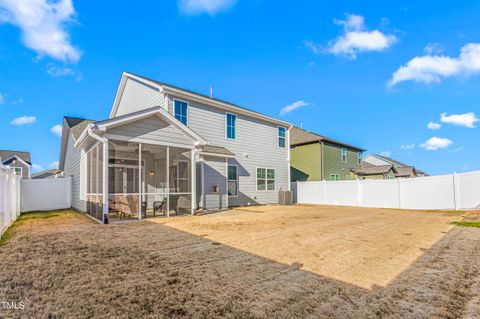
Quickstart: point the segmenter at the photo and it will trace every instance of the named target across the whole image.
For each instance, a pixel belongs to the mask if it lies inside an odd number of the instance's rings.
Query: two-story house
[[[31,162],[31,157],[29,152],[25,152],[8,150],[0,150],[0,162],[1,164],[9,167],[16,175],[20,176],[25,179],[30,178],[32,165]]]
[[[199,210],[216,210],[235,206],[277,203],[279,190],[289,190],[290,175],[289,158],[289,136],[290,124],[242,107],[217,99],[129,73],[123,73],[109,118],[101,121],[64,117],[59,169],[64,171],[64,177],[72,176],[72,207],[104,222],[195,212]]]
[[[363,155],[364,149],[354,146],[296,127],[292,127],[290,132],[291,160],[291,176],[292,182],[301,181],[341,180],[355,179],[350,170],[362,168],[363,162]]]

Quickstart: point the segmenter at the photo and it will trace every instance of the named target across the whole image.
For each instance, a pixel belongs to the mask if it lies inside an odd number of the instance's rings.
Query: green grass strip
[[[462,221],[453,221],[455,222],[451,222],[451,224],[462,227],[476,227],[480,228],[480,222],[476,222]]]

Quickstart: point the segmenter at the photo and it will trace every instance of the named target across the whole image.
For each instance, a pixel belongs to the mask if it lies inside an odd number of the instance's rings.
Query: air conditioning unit
[[[280,190],[278,193],[278,204],[281,205],[292,205],[293,203],[293,193],[292,191],[288,191]]]

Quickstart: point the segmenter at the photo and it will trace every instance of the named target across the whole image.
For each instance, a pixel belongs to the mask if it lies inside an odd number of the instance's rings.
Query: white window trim
[[[225,138],[228,140],[236,140],[236,139],[237,133],[236,135],[237,122],[238,116],[236,114],[228,112],[226,112],[225,115]],[[235,137],[233,138],[229,138],[228,135],[228,115],[231,115],[235,116],[235,120],[234,133]]]
[[[189,107],[190,109],[189,102],[187,101],[176,98],[173,98],[173,105],[172,109],[173,117],[178,120],[176,117],[175,105],[175,101],[176,101],[188,104],[187,105],[186,114],[186,126],[188,126],[189,122]]]
[[[286,128],[282,126],[277,126],[277,147],[283,149],[287,148],[287,128]],[[285,131],[285,137],[282,138],[285,140],[285,145],[284,147],[280,146],[280,138],[279,131],[280,133],[280,128],[283,128]]]
[[[238,169],[238,165],[234,164],[227,164],[227,195],[230,197],[238,197],[239,195],[239,182]],[[231,181],[235,181],[237,184],[237,191],[236,195],[230,195],[228,192],[228,182],[230,182]],[[232,180],[228,179],[228,168],[231,166],[235,166],[236,168],[236,180]]]
[[[256,190],[262,192],[272,192],[276,191],[277,187],[276,180],[277,182],[277,176],[276,169],[274,168],[258,167],[257,166],[255,170],[256,182]],[[258,169],[265,169],[265,190],[262,190],[258,189]],[[268,190],[268,180],[273,180],[267,178],[267,169],[274,170],[275,174],[274,183],[274,189],[272,190]]]
[[[341,151],[341,162],[343,163],[347,163],[348,161],[348,152],[347,148],[342,148]],[[345,149],[345,161],[343,158],[343,153]]]
[[[340,179],[340,178],[339,174],[330,174],[330,181],[339,181]],[[332,176],[336,176],[336,178],[334,179],[332,179]]]
[[[23,168],[21,167],[11,167],[11,169],[14,173],[17,177],[18,176],[23,177]],[[20,175],[18,175],[14,172],[18,169],[20,169]]]

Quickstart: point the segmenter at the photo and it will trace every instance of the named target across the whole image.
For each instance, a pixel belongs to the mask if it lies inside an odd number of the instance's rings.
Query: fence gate
[[[65,178],[51,179],[23,179],[21,185],[22,190],[21,203],[21,212],[42,211],[60,209],[66,209],[71,207],[71,188],[72,182],[70,176]]]

